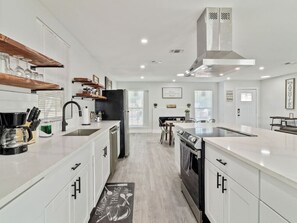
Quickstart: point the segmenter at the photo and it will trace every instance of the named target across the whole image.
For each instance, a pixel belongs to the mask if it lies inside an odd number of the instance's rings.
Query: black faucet
[[[66,131],[66,127],[68,124],[65,119],[65,110],[67,105],[69,104],[73,104],[77,105],[79,113],[80,118],[82,115],[82,111],[80,106],[77,102],[73,101],[69,101],[65,103],[63,107],[62,120],[62,131]]]

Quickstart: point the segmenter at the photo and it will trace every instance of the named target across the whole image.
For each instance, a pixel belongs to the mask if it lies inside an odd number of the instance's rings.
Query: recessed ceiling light
[[[141,70],[142,69],[145,69],[145,65],[140,65]]]
[[[148,43],[148,39],[144,38],[142,38],[141,41],[142,44],[145,45]]]
[[[176,80],[174,79],[171,81],[176,82]]]
[[[266,75],[265,76],[261,76],[262,79],[269,78],[272,76]]]
[[[264,70],[266,68],[262,66],[258,68],[260,69],[258,70]]]
[[[196,75],[192,73],[191,76],[195,76]]]
[[[186,70],[185,73],[188,74],[191,72],[188,70]]]
[[[178,77],[183,77],[185,75],[182,73],[177,74]]]
[[[144,79],[144,76],[141,76],[140,79]]]
[[[228,77],[227,76],[227,80],[230,80],[232,78]]]
[[[219,76],[223,76],[225,74],[221,73],[220,72]]]
[[[240,69],[240,67],[236,67],[235,70],[239,71]]]

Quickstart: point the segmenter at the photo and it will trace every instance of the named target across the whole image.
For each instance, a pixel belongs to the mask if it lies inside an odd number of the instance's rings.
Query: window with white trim
[[[135,90],[137,91],[128,91],[128,99],[129,117],[129,125],[132,126],[143,126],[144,124],[144,119],[145,95],[145,91]]]
[[[208,120],[212,118],[213,118],[213,91],[209,90],[198,90],[194,92],[195,100],[195,119],[198,120]]]

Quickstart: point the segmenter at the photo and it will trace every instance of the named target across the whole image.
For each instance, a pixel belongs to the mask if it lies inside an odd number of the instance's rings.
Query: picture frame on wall
[[[99,77],[95,75],[93,75],[93,82],[97,84],[99,84]]]
[[[294,109],[295,107],[295,78],[285,79],[285,108],[288,109]]]
[[[105,89],[108,90],[112,90],[112,82],[106,75],[105,77]]]
[[[181,99],[182,97],[182,88],[180,87],[163,87],[162,90],[162,98],[167,99]]]

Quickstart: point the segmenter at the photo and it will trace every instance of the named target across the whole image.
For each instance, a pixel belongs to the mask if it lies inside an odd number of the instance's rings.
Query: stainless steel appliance
[[[110,163],[110,177],[112,177],[116,169],[117,162],[118,158],[118,146],[119,148],[118,141],[118,126],[115,126],[110,129]]]
[[[27,145],[28,143],[33,137],[31,129],[27,126],[23,126],[26,122],[27,113],[25,112],[19,112],[17,113],[0,113],[0,154],[5,155],[9,155],[22,153],[27,151],[28,149]]]
[[[192,65],[189,70],[185,74],[185,76],[208,77],[219,77],[221,73],[221,75],[234,70],[236,68],[242,66],[251,66],[255,65],[255,59],[246,59],[232,50],[232,8],[221,8],[213,7],[211,8],[206,8],[203,12],[199,18],[197,22],[197,58]]]
[[[121,89],[117,90],[104,90],[102,94],[103,94],[103,96],[107,97],[107,100],[103,101],[96,101],[95,106],[96,113],[102,112],[102,119],[105,120],[120,120],[120,153],[119,157],[121,158],[129,156],[130,151],[129,134],[129,122],[128,99],[128,94],[127,90]]]
[[[194,128],[182,130],[178,130],[177,133],[180,138],[180,142],[181,178],[182,182],[181,185],[182,191],[192,210],[195,216],[199,223],[204,222],[202,223],[209,222],[204,212],[205,211],[204,192],[204,175],[205,143],[203,139],[205,137],[237,137],[254,136],[251,135],[220,127],[198,127]]]

